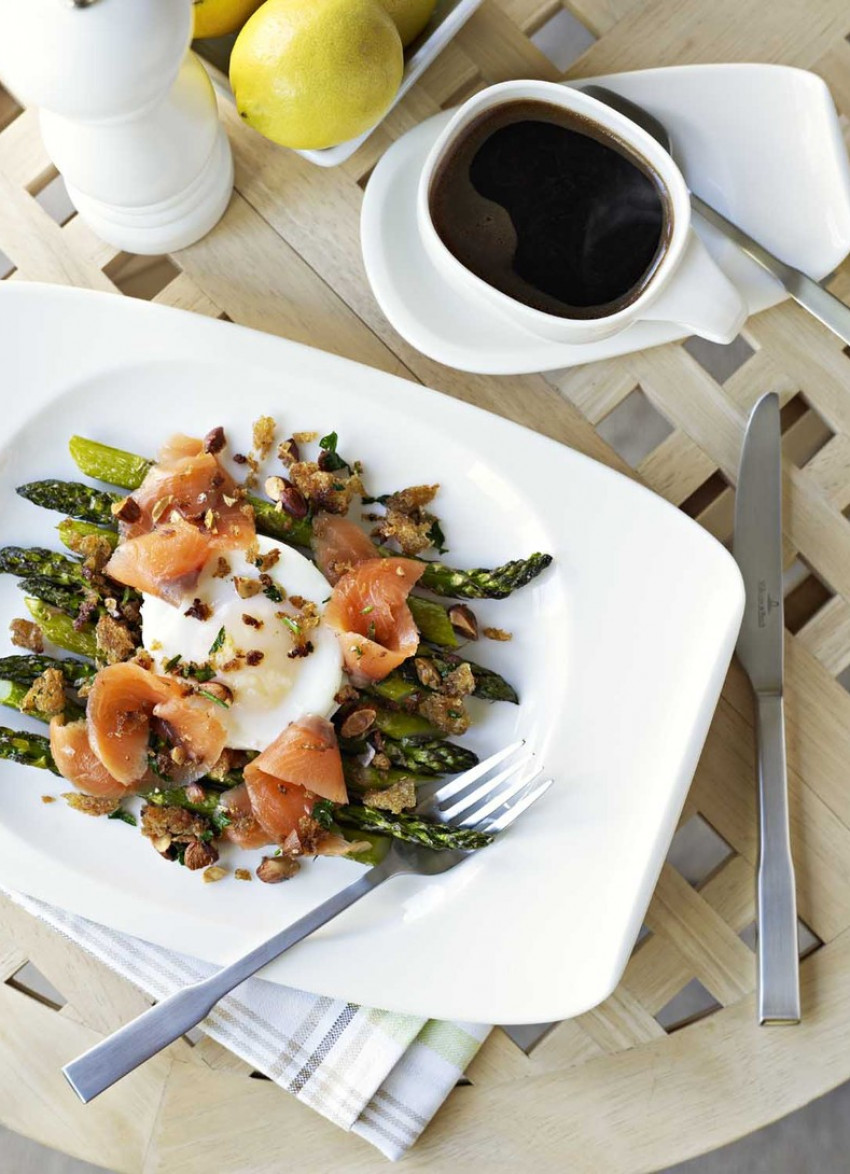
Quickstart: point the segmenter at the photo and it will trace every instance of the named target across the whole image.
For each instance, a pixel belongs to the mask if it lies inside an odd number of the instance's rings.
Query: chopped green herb
[[[178,666],[182,659],[181,654],[176,654],[163,663],[164,672],[170,673]]]
[[[184,677],[189,677],[195,680],[199,683],[204,683],[210,680],[215,675],[215,671],[212,666],[207,663],[203,664],[199,664],[191,662],[182,666],[180,674]]]
[[[445,536],[439,521],[435,517],[427,533],[427,536],[432,544],[442,555],[448,548],[445,541]]]
[[[282,602],[284,597],[279,588],[273,583],[269,583],[263,590],[263,594],[271,600],[276,603]]]
[[[374,609],[374,605],[370,604],[365,606],[361,610],[361,614],[364,615],[370,614]]]
[[[219,651],[223,647],[226,637],[226,633],[223,625],[219,630],[209,650],[209,655],[213,655]]]
[[[281,619],[292,632],[297,636],[301,636],[301,627],[292,617],[285,615],[281,615]]]
[[[374,621],[370,621],[367,630],[367,636],[369,639],[374,641],[376,636],[376,626]]]
[[[116,810],[109,814],[107,818],[111,820],[119,820],[128,824],[133,827],[137,826],[137,820],[133,814],[119,807]]]
[[[197,693],[223,708],[228,709],[230,705],[230,703],[211,692],[200,688]]]
[[[325,455],[323,462],[323,467],[328,471],[334,471],[350,467],[337,453],[338,436],[336,432],[332,432],[319,440],[319,447],[324,451]]]
[[[312,818],[322,826],[325,830],[330,830],[333,822],[334,809],[334,805],[330,800],[324,799],[319,799],[314,806],[312,812]]]

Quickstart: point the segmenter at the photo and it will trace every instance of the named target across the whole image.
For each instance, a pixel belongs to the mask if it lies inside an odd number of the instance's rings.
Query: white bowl
[[[405,65],[401,85],[387,113],[403,98],[484,0],[439,0],[436,10],[422,34],[405,51]],[[196,41],[193,46],[203,60],[218,91],[233,102],[233,94],[227,78],[227,63],[235,36]],[[321,150],[303,150],[296,152],[321,167],[338,166],[350,158],[381,122],[359,136],[333,147]]]

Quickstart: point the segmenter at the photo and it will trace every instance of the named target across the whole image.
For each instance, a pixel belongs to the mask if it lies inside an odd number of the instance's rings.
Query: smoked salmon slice
[[[195,781],[216,763],[225,747],[226,730],[213,711],[213,706],[206,698],[195,695],[173,696],[154,707],[153,714],[166,728],[170,741],[181,748],[187,761],[169,770],[169,781],[183,785]]]
[[[293,832],[298,833],[301,820],[310,821],[317,797],[302,787],[256,769],[250,778],[246,777],[245,784],[255,818],[268,834],[268,842],[283,844]]]
[[[252,781],[262,775],[309,790],[312,794],[338,804],[344,804],[348,802],[341,757],[334,728],[324,717],[308,715],[289,724],[267,748],[244,768],[244,777],[251,793]],[[265,822],[255,803],[255,810],[261,822]]]
[[[112,555],[105,569],[108,575],[119,582],[148,594],[156,595],[176,605],[194,584],[210,554],[211,547],[209,538],[196,527],[178,517],[175,521],[121,542]]]
[[[101,668],[94,679],[87,703],[86,719],[89,742],[94,753],[110,775],[124,785],[129,786],[143,778],[147,771],[152,718],[160,718],[175,745],[182,750],[182,761],[175,763],[173,778],[185,784],[203,776],[220,757],[226,737],[223,726],[214,713],[212,703],[189,692],[186,685],[171,678],[161,677],[130,661]]]
[[[336,584],[343,575],[365,561],[380,557],[378,548],[357,524],[345,517],[320,512],[313,520],[311,546],[319,568],[332,585]]]
[[[106,570],[115,580],[175,603],[196,581],[201,569],[212,552],[248,548],[256,534],[251,509],[242,501],[235,482],[213,454],[204,451],[202,440],[177,434],[163,448],[158,462],[151,468],[131,499],[137,510],[120,523],[121,540]]]
[[[65,724],[63,717],[54,717],[50,723],[50,745],[52,756],[61,775],[83,793],[101,798],[120,799],[128,793],[128,788],[112,776],[101,763],[91,747],[85,719]]]
[[[344,574],[335,586],[324,614],[324,621],[337,632],[346,669],[357,686],[381,680],[417,650],[419,633],[407,603],[409,593],[426,569],[423,563],[400,557],[369,559]]]
[[[244,782],[222,793],[220,805],[226,812],[231,822],[223,831],[226,839],[245,849],[256,849],[275,842],[273,837],[256,819],[247,787]]]

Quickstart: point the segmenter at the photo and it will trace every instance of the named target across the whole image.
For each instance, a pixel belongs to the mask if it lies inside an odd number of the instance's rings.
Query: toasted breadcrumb
[[[475,679],[469,664],[464,662],[449,672],[443,681],[442,689],[448,696],[461,697],[473,694],[475,687]]]
[[[118,798],[111,799],[92,796],[75,791],[61,794],[70,807],[85,814],[96,817],[110,814],[119,807],[120,802]]]
[[[41,630],[35,622],[20,618],[12,620],[9,626],[13,645],[26,649],[33,652],[40,653],[44,651],[44,642]]]
[[[242,868],[237,868],[234,872],[234,877],[239,880],[246,881],[252,881],[252,875],[250,871]]]
[[[216,563],[216,568],[213,574],[213,578],[225,578],[231,573],[231,565],[225,557],[219,556]]]
[[[205,869],[202,875],[204,883],[212,883],[222,880],[227,874],[227,870],[217,865],[213,865]]]
[[[322,471],[316,461],[300,461],[292,464],[289,471],[292,482],[299,491],[316,509],[335,514],[343,515],[347,513],[354,495],[363,495],[363,487],[359,476],[342,470]]]
[[[431,502],[439,489],[439,484],[413,486],[391,494],[386,501],[386,515],[378,519],[378,523],[371,535],[385,542],[394,540],[405,555],[417,555],[432,545],[431,529],[436,518],[422,508]]]
[[[273,445],[276,423],[272,417],[263,415],[259,417],[253,424],[252,433],[253,447],[260,462],[266,459]]]
[[[315,442],[318,438],[320,434],[316,431],[301,431],[293,433],[292,439],[298,444]]]
[[[416,805],[416,793],[414,783],[410,780],[402,780],[385,789],[378,789],[367,791],[363,796],[362,802],[366,806],[381,810],[385,810],[397,814]]]
[[[419,713],[432,723],[442,732],[455,735],[463,734],[468,730],[470,723],[470,718],[464,707],[462,699],[435,693],[429,695],[419,704]]]
[[[107,664],[114,664],[127,660],[134,652],[136,648],[136,641],[126,625],[108,615],[102,615],[97,622],[95,633],[97,650]]]
[[[108,539],[101,535],[95,534],[78,535],[72,532],[68,538],[68,546],[73,552],[82,555],[84,562],[84,567],[94,573],[100,573],[112,555],[112,545]]]
[[[258,579],[250,579],[245,577],[237,576],[233,580],[236,591],[240,598],[247,599],[259,594],[262,589],[262,585]]]
[[[48,717],[56,716],[64,711],[66,702],[64,676],[58,668],[48,668],[36,678],[21,702],[21,711],[30,714],[38,714]]]
[[[47,804],[54,803],[57,799],[51,795],[42,795],[41,798],[42,803]]]
[[[178,843],[188,843],[197,839],[210,830],[210,822],[203,817],[179,807],[159,807],[148,804],[142,810],[141,830],[143,835],[156,841],[166,838]]]

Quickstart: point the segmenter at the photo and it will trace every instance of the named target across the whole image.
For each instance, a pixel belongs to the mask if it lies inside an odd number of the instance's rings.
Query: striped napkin
[[[204,1032],[341,1128],[359,1134],[392,1160],[397,1160],[415,1143],[480,1047],[491,1028],[483,1025],[431,1020],[372,1009],[306,993],[254,977],[220,1002],[202,1026]],[[11,900],[79,945],[158,1001],[187,983],[205,978],[214,966],[118,932],[18,893],[8,892]]]

